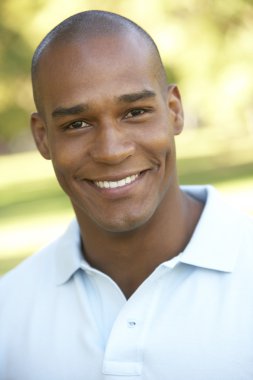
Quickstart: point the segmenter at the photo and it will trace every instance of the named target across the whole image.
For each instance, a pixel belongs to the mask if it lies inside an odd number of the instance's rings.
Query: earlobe
[[[46,159],[51,159],[48,143],[47,132],[45,124],[42,119],[38,113],[32,113],[30,123],[33,136],[37,147],[42,156]]]
[[[173,85],[169,85],[168,90],[168,106],[170,114],[170,121],[172,122],[174,129],[174,134],[177,135],[181,133],[183,129],[184,123],[184,117],[181,99],[181,96],[179,90],[177,86],[172,84]]]

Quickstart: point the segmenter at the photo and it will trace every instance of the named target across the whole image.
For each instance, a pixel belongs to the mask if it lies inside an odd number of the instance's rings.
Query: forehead
[[[156,83],[156,74],[153,63],[153,59],[149,45],[140,37],[133,34],[121,34],[117,36],[111,35],[83,39],[79,38],[65,43],[60,42],[49,47],[41,58],[38,75],[40,97],[44,103],[49,103],[55,107],[67,102],[86,101],[99,96],[116,96],[124,92],[139,90],[152,86]]]

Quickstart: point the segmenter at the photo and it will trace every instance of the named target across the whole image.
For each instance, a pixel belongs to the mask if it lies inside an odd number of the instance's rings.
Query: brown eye
[[[134,109],[130,111],[126,114],[125,119],[131,118],[134,117],[140,116],[145,113],[145,110],[141,109]]]
[[[90,125],[84,121],[76,121],[72,123],[69,126],[70,129],[80,129],[89,127]]]

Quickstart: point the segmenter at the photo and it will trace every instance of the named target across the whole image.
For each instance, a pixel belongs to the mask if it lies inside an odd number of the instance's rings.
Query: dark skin
[[[86,250],[86,256],[91,265],[96,268],[109,275],[119,286],[128,299],[141,284],[154,270],[159,264],[172,258],[182,251],[189,241],[202,209],[202,205],[191,198],[182,196],[179,201],[181,209],[180,212],[182,218],[179,223],[179,217],[174,222],[171,218],[171,226],[167,224],[168,220],[164,217],[164,223],[160,228],[159,232],[151,225],[147,225],[137,233],[131,233],[111,238],[107,235],[103,236],[100,241],[96,239],[92,239],[92,235],[86,232],[85,236],[91,237],[91,240],[85,238],[85,245],[89,247],[89,251]],[[162,221],[158,212],[157,217],[161,223]],[[174,228],[176,222],[178,229]],[[174,231],[169,234],[168,231]]]
[[[128,299],[159,264],[179,254],[185,247],[189,241],[202,211],[203,205],[181,191],[177,181],[174,136],[181,132],[183,125],[183,113],[179,91],[176,86],[164,83],[158,69],[159,65],[150,48],[136,33],[127,31],[124,35],[112,36],[98,36],[52,46],[43,54],[37,77],[37,84],[43,113],[33,113],[31,120],[32,130],[39,150],[46,159],[51,159],[60,185],[70,198],[79,223],[82,237],[84,255],[91,265],[110,276],[118,285]],[[140,52],[139,45],[143,46]]]

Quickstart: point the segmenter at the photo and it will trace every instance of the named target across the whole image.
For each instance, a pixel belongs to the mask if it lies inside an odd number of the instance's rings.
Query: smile
[[[113,189],[125,186],[134,182],[139,176],[139,174],[136,174],[132,175],[116,181],[94,181],[94,184],[98,187],[102,189]]]

